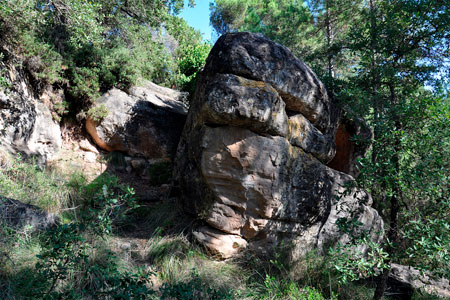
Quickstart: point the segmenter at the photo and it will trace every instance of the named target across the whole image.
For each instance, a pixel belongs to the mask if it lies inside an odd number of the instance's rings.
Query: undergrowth
[[[11,159],[3,155],[1,160],[0,177],[0,195],[20,200],[59,214],[61,223],[38,233],[29,227],[13,228],[4,225],[0,227],[0,299],[237,299],[286,299],[309,300],[340,299],[371,299],[374,287],[367,283],[357,283],[339,284],[338,278],[328,260],[312,252],[296,266],[284,266],[282,254],[273,257],[258,257],[247,251],[237,258],[224,261],[217,260],[207,255],[203,249],[193,242],[189,234],[194,225],[193,221],[177,210],[176,199],[170,199],[163,203],[148,206],[140,205],[132,189],[121,184],[118,178],[106,172],[90,183],[81,173],[59,174],[55,171],[43,169],[27,163],[19,157]],[[419,295],[414,299],[426,299]]]

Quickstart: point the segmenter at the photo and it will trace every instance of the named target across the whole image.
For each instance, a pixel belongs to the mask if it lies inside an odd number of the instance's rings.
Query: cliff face
[[[340,110],[324,86],[310,68],[297,58],[286,48],[258,34],[244,33],[232,33],[221,37],[212,50],[197,85],[177,153],[174,175],[175,190],[178,190],[184,210],[204,221],[204,225],[194,230],[194,236],[212,252],[226,258],[235,255],[243,248],[251,248],[260,253],[271,253],[282,250],[286,251],[291,262],[301,258],[306,252],[315,248],[324,251],[338,242],[348,242],[349,237],[340,232],[336,223],[341,218],[355,218],[363,224],[360,229],[367,231],[371,239],[377,242],[383,237],[383,222],[376,211],[370,207],[372,198],[364,191],[356,188],[343,188],[354,180],[351,176],[325,166],[336,154],[335,140]]]
[[[62,144],[61,131],[58,123],[54,121],[48,104],[49,94],[45,92],[37,94],[30,81],[25,70],[19,67],[15,67],[13,63],[1,63],[0,64],[0,74],[3,79],[0,88],[0,145],[11,153],[22,153],[28,156],[32,156],[37,158],[38,162],[42,164],[53,157],[60,148]]]

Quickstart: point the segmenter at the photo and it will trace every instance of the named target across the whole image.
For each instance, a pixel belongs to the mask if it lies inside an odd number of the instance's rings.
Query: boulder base
[[[434,279],[428,274],[420,271],[412,267],[398,264],[392,264],[388,280],[388,284],[393,291],[400,288],[403,290],[403,294],[410,295],[414,294],[414,290],[422,290],[429,294],[438,296],[439,298],[446,299],[450,299],[450,281],[444,278]]]

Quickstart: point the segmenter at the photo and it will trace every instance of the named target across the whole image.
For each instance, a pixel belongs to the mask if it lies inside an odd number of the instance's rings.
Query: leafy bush
[[[196,73],[204,62],[209,46],[201,42],[201,34],[194,30],[182,19],[176,16],[185,3],[181,0],[169,1],[157,0],[153,5],[144,5],[138,1],[131,2],[70,0],[66,1],[58,0],[47,2],[35,0],[0,1],[0,33],[2,37],[0,49],[7,48],[14,58],[27,69],[34,79],[33,85],[38,91],[49,84],[53,84],[66,90],[73,114],[86,113],[95,102],[99,95],[113,87],[126,90],[140,79],[148,80],[170,86],[175,84],[181,88],[191,89]],[[0,76],[0,87],[4,82],[4,78]],[[165,42],[170,39],[174,40],[171,45]]]
[[[39,275],[39,282],[34,282],[31,293],[35,299],[79,299],[87,296],[99,299],[146,299],[154,293],[149,287],[149,273],[139,269],[134,272],[124,272],[120,271],[116,262],[117,258],[113,252],[107,251],[102,261],[96,261],[91,259],[94,248],[82,235],[89,233],[90,228],[79,224],[64,224],[48,230],[41,238],[42,252],[37,256],[39,260],[36,264],[36,270]],[[95,229],[95,225],[91,225],[91,229]],[[71,283],[76,278],[76,284]]]
[[[181,49],[182,54],[177,60],[179,70],[179,74],[177,80],[177,86],[183,90],[193,93],[194,92],[198,73],[204,65],[207,57],[211,49],[211,44],[204,43],[200,44],[189,45]]]
[[[35,297],[40,297],[44,298],[57,299],[61,297],[57,291],[58,286],[63,280],[67,279],[70,274],[75,271],[80,270],[81,266],[87,263],[88,256],[87,252],[89,245],[79,233],[82,227],[73,223],[71,224],[64,224],[48,230],[41,238],[42,251],[37,257],[39,260],[36,265],[36,272],[47,280],[39,283],[33,291]]]
[[[92,107],[88,110],[87,114],[93,121],[98,122],[99,122],[108,116],[109,112],[107,108],[104,104],[99,104],[101,105],[96,105]]]
[[[331,259],[330,262],[332,266],[338,273],[338,279],[341,284],[345,284],[351,281],[355,281],[364,278],[375,276],[383,269],[389,269],[388,259],[388,255],[381,246],[368,239],[364,239],[360,241],[360,245],[368,246],[368,250],[367,254],[360,252],[355,244],[342,245],[338,244],[335,248],[330,250],[330,255]]]

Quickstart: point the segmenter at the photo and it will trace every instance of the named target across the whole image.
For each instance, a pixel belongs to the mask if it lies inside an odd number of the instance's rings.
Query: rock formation
[[[43,229],[55,224],[58,222],[58,218],[54,214],[48,213],[33,205],[23,203],[17,200],[12,199],[0,196],[0,225],[3,226],[5,225],[17,229],[21,229],[27,226],[29,228],[34,230]]]
[[[249,247],[259,253],[273,253],[274,249],[286,251],[291,262],[300,258],[308,251],[318,247],[322,252],[338,242],[347,242],[349,238],[339,231],[336,222],[339,218],[355,218],[363,224],[359,230],[367,230],[373,240],[380,241],[383,233],[383,223],[377,212],[371,208],[371,198],[364,190],[344,187],[354,181],[352,177],[324,165],[333,159],[336,150],[335,139],[340,110],[321,82],[308,66],[298,59],[285,47],[271,41],[260,34],[244,33],[231,33],[221,37],[212,49],[197,85],[177,153],[174,171],[174,191],[179,193],[184,210],[204,221],[204,225],[194,230],[194,236],[213,253],[225,258],[235,255],[243,248]]]
[[[435,295],[443,299],[450,299],[450,283],[448,279],[442,278],[433,278],[426,272],[422,272],[412,267],[398,264],[391,264],[391,269],[388,280],[388,286],[394,293],[399,294],[407,295],[410,297],[404,299],[410,299],[414,292],[414,290],[421,290],[431,295]]]
[[[42,164],[53,157],[56,152],[61,148],[62,142],[60,127],[53,119],[49,108],[35,94],[23,70],[10,66],[4,68],[8,69],[5,73],[6,82],[5,86],[0,86],[0,145],[11,153],[22,153],[28,156],[32,156],[37,158],[38,162]]]
[[[184,95],[177,91],[159,86],[147,81],[144,85],[137,87],[132,87],[128,94],[115,88],[109,91],[96,101],[96,105],[104,105],[108,111],[108,115],[100,122],[94,122],[89,116],[86,121],[86,129],[98,146],[107,151],[120,151],[134,157],[144,157],[150,159],[169,159],[175,156],[176,149],[187,114],[187,107],[180,100]]]

